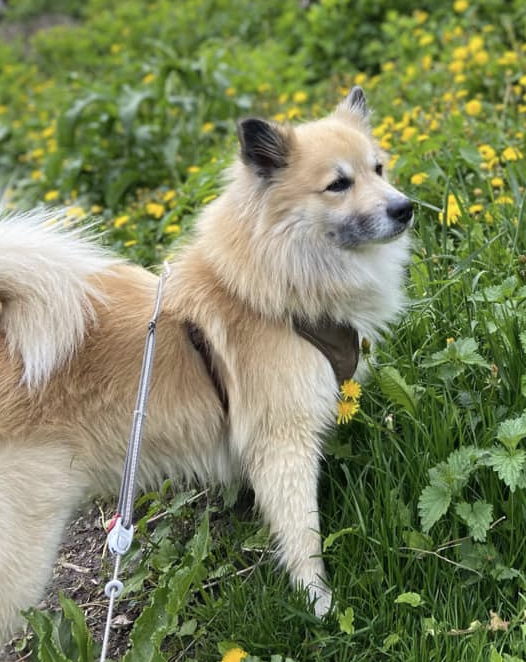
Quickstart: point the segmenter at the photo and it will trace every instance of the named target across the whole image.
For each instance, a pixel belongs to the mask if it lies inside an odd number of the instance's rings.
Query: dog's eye
[[[381,176],[379,177],[383,176],[383,165],[379,163],[375,166],[375,171],[377,175]]]
[[[345,177],[340,177],[327,186],[326,191],[337,192],[341,192],[348,189],[352,186],[352,182],[349,178]]]

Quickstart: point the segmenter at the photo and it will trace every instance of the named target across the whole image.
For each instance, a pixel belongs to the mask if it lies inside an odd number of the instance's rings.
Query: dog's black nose
[[[400,223],[405,224],[409,223],[413,216],[413,206],[412,201],[406,198],[399,202],[389,204],[386,211],[388,215],[391,219]]]

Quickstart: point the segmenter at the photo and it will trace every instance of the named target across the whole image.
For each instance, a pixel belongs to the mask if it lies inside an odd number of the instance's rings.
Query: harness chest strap
[[[339,385],[352,377],[357,367],[359,355],[359,337],[357,331],[351,326],[328,321],[312,325],[302,321],[294,320],[293,325],[296,332],[320,351],[329,361]],[[202,329],[192,322],[186,322],[185,326],[190,342],[201,356],[207,371],[215,388],[225,413],[228,414],[229,404],[227,391],[223,380],[213,360],[213,350]]]

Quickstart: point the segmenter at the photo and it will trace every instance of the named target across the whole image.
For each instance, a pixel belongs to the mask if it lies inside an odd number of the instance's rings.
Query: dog
[[[270,527],[279,560],[295,586],[305,587],[319,617],[331,609],[331,595],[321,555],[317,489],[323,438],[335,421],[340,379],[355,371],[361,338],[377,341],[403,308],[413,203],[386,181],[386,157],[372,138],[367,104],[362,89],[354,86],[346,98],[326,118],[289,127],[254,117],[238,121],[239,155],[229,170],[223,192],[198,216],[192,237],[176,253],[166,282],[157,328],[157,344],[140,465],[140,488],[155,486],[164,478],[225,484],[240,476],[254,491],[256,508]],[[65,528],[77,507],[90,495],[117,493],[134,406],[147,325],[155,302],[158,276],[101,248],[88,231],[49,221],[67,211],[38,210],[6,213],[0,225],[0,641],[5,641],[21,623],[19,613],[41,599]]]

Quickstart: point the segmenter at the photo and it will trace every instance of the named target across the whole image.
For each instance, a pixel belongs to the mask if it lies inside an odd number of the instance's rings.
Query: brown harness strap
[[[223,408],[225,414],[228,414],[229,406],[228,394],[226,388],[219,372],[214,364],[212,349],[210,344],[201,328],[190,322],[186,322],[185,325],[190,341],[195,349],[200,354],[205,366],[215,388]]]
[[[314,326],[306,322],[294,319],[294,330],[313,345],[326,356],[331,365],[339,385],[352,377],[357,367],[359,356],[359,339],[357,331],[351,326],[343,324],[338,324],[332,321],[321,322]]]
[[[320,351],[329,361],[339,384],[351,378],[356,370],[359,356],[359,339],[357,331],[351,326],[328,321],[313,325],[294,319],[293,324],[296,332]],[[225,414],[229,412],[229,403],[228,394],[223,380],[214,362],[213,350],[202,329],[192,322],[186,322],[185,326],[190,342],[201,357],[217,393]]]

